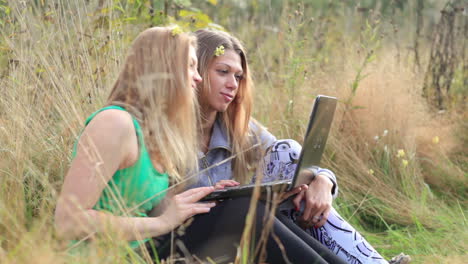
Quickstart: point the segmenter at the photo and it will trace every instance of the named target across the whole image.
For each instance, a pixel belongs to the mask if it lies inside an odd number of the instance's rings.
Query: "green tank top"
[[[139,146],[139,157],[135,164],[129,167],[116,171],[104,189],[99,199],[93,209],[102,211],[106,211],[118,216],[148,217],[147,213],[161,201],[164,197],[169,184],[168,173],[161,173],[156,170],[153,165],[149,154],[145,146],[143,132],[137,120],[132,116],[133,122],[137,135]],[[100,112],[110,109],[115,109],[125,111],[125,109],[119,106],[108,106],[97,111],[87,118],[85,125],[88,125],[91,120]],[[130,247],[135,248],[142,243],[146,242],[146,240],[141,241],[130,241]],[[77,144],[76,142],[73,151],[73,157],[76,157]]]

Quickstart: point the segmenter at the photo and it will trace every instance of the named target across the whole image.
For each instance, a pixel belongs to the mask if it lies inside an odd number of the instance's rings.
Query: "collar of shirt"
[[[228,135],[226,127],[222,124],[221,118],[217,118],[214,124],[214,125],[211,137],[208,151],[218,148],[223,148],[231,152],[231,147],[229,142]]]

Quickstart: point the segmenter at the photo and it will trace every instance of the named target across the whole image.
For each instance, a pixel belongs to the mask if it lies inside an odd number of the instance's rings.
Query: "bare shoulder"
[[[90,132],[98,132],[98,134],[104,134],[110,137],[116,137],[120,138],[132,135],[132,131],[134,131],[133,121],[131,116],[128,112],[120,110],[113,109],[109,109],[98,113],[88,125],[86,129]]]
[[[138,151],[135,130],[131,115],[127,112],[120,110],[111,109],[100,112],[96,115],[86,127],[80,139],[80,146],[91,144],[101,151],[101,152],[119,154],[121,162],[125,162],[129,157],[134,157],[133,153]]]

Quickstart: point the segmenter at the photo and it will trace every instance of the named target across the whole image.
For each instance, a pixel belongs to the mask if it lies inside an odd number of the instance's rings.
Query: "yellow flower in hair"
[[[368,172],[368,174],[373,175],[374,175],[374,171],[371,169],[369,169]]]
[[[221,55],[224,55],[225,51],[225,49],[223,45],[221,45],[217,47],[214,53],[215,56],[217,57]]]
[[[176,36],[177,35],[183,33],[182,29],[178,26],[176,26],[172,29],[171,34],[172,36]]]
[[[434,144],[438,144],[439,142],[439,138],[440,137],[436,136],[432,138],[432,143]]]
[[[397,153],[397,157],[400,158],[405,156],[405,153],[403,149],[399,149]]]

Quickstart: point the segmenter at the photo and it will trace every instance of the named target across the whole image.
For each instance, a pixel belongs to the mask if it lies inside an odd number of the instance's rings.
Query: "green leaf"
[[[138,19],[135,17],[126,17],[128,18],[124,18],[123,21],[126,22],[135,21]]]
[[[114,9],[121,11],[123,13],[125,13],[125,10],[119,5],[114,5]]]

